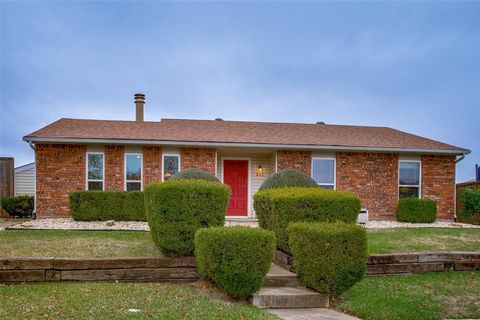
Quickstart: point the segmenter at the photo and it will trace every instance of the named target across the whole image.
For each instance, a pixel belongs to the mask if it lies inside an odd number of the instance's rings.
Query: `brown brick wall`
[[[450,219],[454,217],[454,203],[455,181],[455,156],[445,155],[422,155],[422,198],[437,200],[438,218],[448,218]]]
[[[125,150],[124,146],[120,145],[105,145],[105,190],[124,190],[124,156]]]
[[[336,188],[339,190],[348,190],[359,196],[362,201],[362,205],[368,209],[370,219],[394,219],[398,197],[398,154],[384,153],[341,152],[336,153]]]
[[[292,169],[304,172],[305,173],[310,176],[311,172],[312,152],[310,151],[304,151],[282,150],[277,150],[277,171],[285,170],[288,169]]]
[[[37,144],[36,147],[36,214],[38,218],[55,217],[64,217],[70,215],[68,206],[69,200],[68,196],[69,192],[77,190],[85,190],[86,168],[86,145],[60,144]]]
[[[143,149],[143,163],[144,185],[145,185],[151,182],[161,182],[162,166],[162,148],[158,146],[144,146]]]
[[[216,175],[215,169],[216,165],[216,149],[212,148],[181,148],[181,171],[190,168],[198,168],[206,171],[212,175]]]

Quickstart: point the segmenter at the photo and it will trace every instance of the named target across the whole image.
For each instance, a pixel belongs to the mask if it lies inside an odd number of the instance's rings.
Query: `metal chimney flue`
[[[475,178],[476,176],[476,181],[480,181],[480,168],[478,164],[476,164],[475,167],[475,171],[476,175]]]
[[[140,93],[138,93],[134,95],[135,99],[135,113],[136,121],[144,121],[144,109],[145,99],[145,95]]]

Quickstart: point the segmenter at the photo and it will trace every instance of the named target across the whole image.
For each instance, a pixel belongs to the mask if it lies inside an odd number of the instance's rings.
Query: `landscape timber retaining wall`
[[[369,256],[367,264],[367,276],[385,275],[404,274],[414,274],[428,272],[451,271],[463,271],[480,270],[480,252],[460,252],[454,251],[452,252],[436,252],[414,253],[373,254]],[[276,250],[275,262],[285,268],[294,272],[293,263],[294,257],[280,250]]]
[[[84,281],[130,281],[153,282],[191,282],[198,279],[194,257],[177,257],[173,258],[161,257],[129,257],[107,258],[63,258],[41,257],[10,258],[0,258],[0,282],[4,283],[13,282]]]

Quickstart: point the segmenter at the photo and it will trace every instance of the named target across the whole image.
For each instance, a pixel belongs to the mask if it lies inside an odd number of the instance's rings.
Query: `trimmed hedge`
[[[196,231],[201,228],[223,226],[230,197],[230,188],[226,185],[216,182],[202,180],[180,179],[178,180],[169,180],[165,182],[148,184],[145,189],[145,209],[153,240],[162,253],[167,256],[179,256],[192,255],[194,251],[194,236]]]
[[[338,222],[334,223],[295,223],[288,226],[289,242],[294,258],[293,264],[299,277],[306,286],[325,294],[337,296],[347,290],[364,277],[366,271],[367,255],[367,247],[366,232],[364,228],[357,225]]]
[[[146,217],[144,207],[144,199],[143,192],[139,191],[74,191],[69,194],[69,203],[70,211],[74,220],[81,221],[105,221],[109,220],[122,221],[146,221]]]
[[[206,228],[198,230],[195,236],[195,252],[198,274],[211,280],[231,296],[244,299],[259,290],[274,258],[275,248],[275,238],[272,232],[256,228],[238,226],[236,227],[228,227]]]
[[[351,192],[345,191],[330,190],[318,188],[282,188],[261,191],[257,192],[254,197],[254,206],[256,214],[258,218],[260,227],[264,228],[268,230],[273,230],[277,238],[277,246],[283,250],[289,253],[288,242],[288,236],[286,229],[289,223],[296,222],[329,222],[342,221],[346,223],[356,223],[361,207],[361,200]]]
[[[263,190],[280,188],[287,187],[311,187],[318,188],[318,185],[316,181],[304,173],[297,170],[289,169],[275,173],[265,180],[260,187],[259,190]]]
[[[464,216],[470,216],[476,213],[480,213],[480,188],[467,188],[462,192],[461,196],[462,206],[462,211],[461,211]]]
[[[431,223],[436,220],[437,210],[437,206],[436,201],[428,199],[408,198],[403,198],[398,201],[397,212],[396,217],[398,221],[404,222],[421,223]]]
[[[23,218],[32,216],[34,208],[34,196],[23,196],[1,197],[0,200],[0,206],[6,211],[13,217]]]
[[[220,182],[220,180],[216,177],[203,170],[196,168],[190,168],[179,172],[172,176],[169,180],[190,179],[198,179],[210,181]]]

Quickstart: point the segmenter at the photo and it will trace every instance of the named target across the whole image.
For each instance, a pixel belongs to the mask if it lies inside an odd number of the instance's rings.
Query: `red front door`
[[[227,216],[247,216],[248,210],[248,160],[224,160],[223,166],[224,174],[223,180],[225,184],[229,185],[231,188],[231,196],[229,206],[227,210]]]

